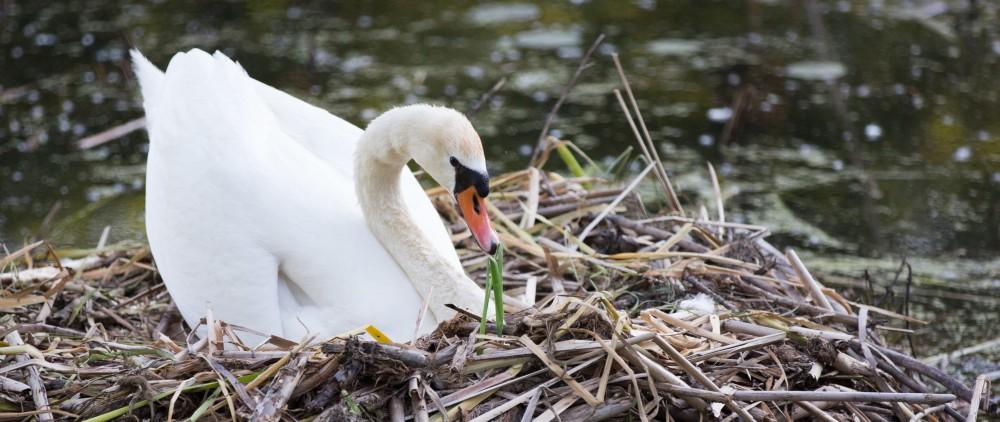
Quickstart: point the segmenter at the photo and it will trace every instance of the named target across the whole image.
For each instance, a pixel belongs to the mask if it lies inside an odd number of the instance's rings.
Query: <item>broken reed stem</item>
[[[634,178],[632,182],[587,225],[581,232],[578,237],[581,241],[585,241],[587,237],[594,228],[611,212],[617,207],[619,203],[623,200],[636,188],[649,172],[655,167],[655,163],[650,163],[647,167]],[[568,247],[571,251],[576,251],[579,245],[574,243]]]
[[[31,392],[35,407],[40,412],[36,415],[39,422],[48,422],[53,420],[53,415],[50,409],[47,393],[38,368],[33,365],[25,367],[24,371],[28,374],[26,380]],[[5,341],[12,347],[26,347],[18,331],[12,331],[4,337]],[[26,348],[24,353],[15,354],[15,361],[19,364],[25,364],[29,362],[29,352]],[[44,356],[40,359],[44,362]]]
[[[532,167],[537,167],[541,153],[544,149],[545,141],[548,135],[548,132],[556,118],[559,110],[571,91],[575,86],[583,72],[588,66],[589,59],[603,41],[606,36],[601,32],[583,56],[573,75],[561,93],[559,98],[547,115],[535,147],[529,162]]]
[[[648,163],[655,166],[656,162],[650,152],[635,123],[632,119],[632,116],[619,90],[613,91],[616,98],[636,139],[639,144],[644,157]],[[657,178],[660,182],[668,199],[668,203],[673,211],[680,210],[679,201],[676,201],[676,195],[672,193],[673,190],[668,181],[663,176],[660,171],[656,171]]]
[[[789,248],[786,251],[786,255],[798,275],[801,282],[808,290],[816,305],[826,309],[831,312],[835,312],[833,307],[822,290],[822,286],[814,279],[793,249]]]
[[[718,235],[721,240],[725,237],[726,229],[724,225],[725,221],[724,203],[720,185],[718,179],[715,169],[711,162],[706,162],[712,184],[715,194],[719,225],[718,230]]]
[[[748,402],[764,401],[769,402],[893,402],[937,405],[954,401],[956,397],[950,394],[896,393],[841,391],[749,391],[739,390],[728,393],[692,388],[687,388],[666,384],[658,384],[658,388],[675,395],[697,397],[710,401],[723,402],[727,399]]]
[[[810,402],[798,402],[797,404],[801,407],[805,409],[814,417],[818,420],[821,420],[825,422],[840,422],[814,404]]]
[[[980,410],[980,403],[985,390],[988,383],[984,375],[980,375],[976,379],[969,407],[969,412],[965,422],[976,422],[978,414]]]
[[[284,410],[287,403],[303,374],[302,368],[308,361],[308,353],[301,353],[300,355],[279,370],[268,391],[262,399],[258,402],[251,419],[255,421],[267,421],[265,422],[277,421],[281,418],[281,414]]]
[[[686,216],[658,154],[658,149],[652,140],[634,96],[629,82],[622,67],[617,53],[613,53],[612,58],[619,76],[636,116],[643,133],[644,137],[639,137],[640,144],[647,145],[649,150],[646,154],[657,166],[658,173],[665,186],[671,206],[674,211],[678,212],[681,216]],[[624,105],[619,92],[615,90],[616,97],[618,97],[627,118],[634,129],[634,124],[631,120],[631,116]]]
[[[92,148],[122,137],[132,132],[146,127],[146,118],[142,117],[130,121],[77,141],[77,148],[84,150]]]
[[[718,393],[722,393],[717,385],[694,365],[686,359],[671,345],[659,336],[653,338],[654,343],[677,363],[687,374],[712,391]],[[740,416],[745,421],[755,421],[755,418],[730,398],[722,400],[732,411]]]

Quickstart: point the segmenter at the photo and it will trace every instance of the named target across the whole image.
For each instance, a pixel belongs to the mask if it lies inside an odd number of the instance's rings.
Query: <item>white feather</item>
[[[406,274],[370,230],[358,204],[353,177],[353,157],[362,130],[339,118],[249,77],[241,66],[222,55],[195,50],[175,55],[163,73],[136,51],[131,52],[142,91],[151,144],[147,163],[146,222],[150,246],[168,289],[188,323],[194,326],[210,307],[217,318],[265,332],[297,339],[308,332],[329,336],[372,323],[392,337],[408,338],[423,301]],[[410,171],[403,170],[399,184],[411,217],[435,250],[452,269],[462,270],[448,233],[427,196]],[[428,314],[423,327],[434,327],[436,320]]]

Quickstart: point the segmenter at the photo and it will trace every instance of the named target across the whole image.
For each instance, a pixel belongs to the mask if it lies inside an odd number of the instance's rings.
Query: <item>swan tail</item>
[[[138,80],[143,98],[144,105],[148,105],[153,103],[157,97],[164,78],[164,73],[153,64],[137,49],[132,49],[130,53],[132,60],[134,72]]]

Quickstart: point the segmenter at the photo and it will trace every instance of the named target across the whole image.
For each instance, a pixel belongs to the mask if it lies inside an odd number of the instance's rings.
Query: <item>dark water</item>
[[[890,282],[901,257],[909,257],[919,288],[912,298],[912,312],[935,323],[917,331],[917,354],[927,355],[1000,337],[1000,161],[1000,12],[994,2],[976,1],[583,1],[525,3],[449,1],[312,2],[308,1],[208,2],[204,1],[0,1],[0,240],[16,246],[29,237],[46,237],[63,246],[93,246],[105,226],[111,225],[111,241],[142,238],[142,196],[146,137],[142,130],[84,152],[74,147],[77,140],[142,116],[126,56],[130,44],[139,47],[155,62],[164,66],[174,52],[191,48],[218,49],[239,60],[250,74],[361,125],[391,105],[427,101],[468,110],[502,77],[507,83],[471,117],[485,140],[493,172],[525,167],[545,117],[587,46],[601,32],[608,36],[563,108],[554,133],[577,144],[599,161],[606,163],[634,141],[610,90],[618,86],[609,53],[619,52],[662,154],[691,209],[714,204],[703,163],[710,160],[720,171],[730,219],[772,226],[775,244],[797,246],[811,267],[850,283],[868,268],[881,286]],[[999,369],[983,355],[962,363],[968,373]]]

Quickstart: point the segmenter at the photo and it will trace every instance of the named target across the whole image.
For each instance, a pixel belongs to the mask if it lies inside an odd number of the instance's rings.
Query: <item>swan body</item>
[[[188,324],[194,328],[210,309],[215,318],[265,333],[297,339],[307,334],[333,336],[371,323],[395,339],[408,339],[416,331],[425,332],[453,314],[446,302],[472,311],[482,305],[482,290],[464,274],[448,233],[427,195],[405,165],[412,157],[442,185],[458,189],[457,168],[485,177],[485,163],[479,138],[463,115],[447,108],[422,105],[397,108],[372,121],[367,131],[249,77],[240,65],[221,54],[195,50],[175,55],[163,73],[136,51],[132,55],[144,102],[150,140],[146,180],[146,225],[150,246],[167,288]],[[426,299],[431,308],[418,331],[415,322]],[[491,227],[484,242],[496,242]]]

